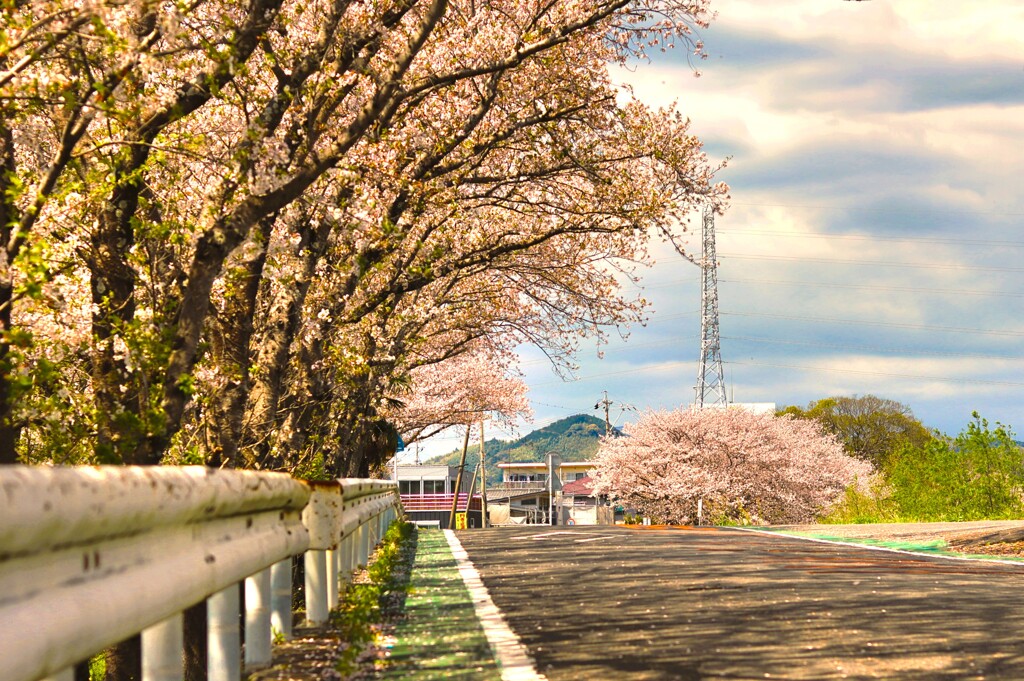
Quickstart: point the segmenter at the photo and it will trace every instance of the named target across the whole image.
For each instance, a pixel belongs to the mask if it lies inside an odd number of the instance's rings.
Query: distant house
[[[598,512],[594,510],[585,510],[587,506],[596,507],[597,500],[592,504],[586,501],[581,487],[569,487],[588,478],[592,462],[558,462],[557,458],[550,466],[548,462],[518,462],[497,464],[502,473],[502,481],[488,488],[487,494],[491,524],[596,524]],[[571,504],[566,503],[566,488],[579,490],[571,495]],[[580,515],[578,519],[572,514],[579,498]]]
[[[566,484],[561,489],[561,505],[567,512],[567,524],[583,525],[614,524],[614,510],[606,495],[594,495],[594,479],[588,475]]]

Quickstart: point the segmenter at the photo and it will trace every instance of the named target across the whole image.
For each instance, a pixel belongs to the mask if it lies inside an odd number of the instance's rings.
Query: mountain
[[[516,440],[509,441],[494,439],[485,441],[485,454],[488,484],[494,483],[502,478],[498,463],[545,461],[547,453],[554,452],[561,456],[562,461],[588,461],[596,455],[600,437],[604,435],[605,422],[591,415],[577,414],[560,420],[530,433]],[[449,453],[433,457],[426,463],[458,465],[461,448]],[[467,456],[467,474],[471,475],[479,459],[479,445],[471,442]]]

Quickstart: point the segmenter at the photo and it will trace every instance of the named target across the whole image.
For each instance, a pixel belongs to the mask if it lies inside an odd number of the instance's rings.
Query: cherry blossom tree
[[[736,521],[758,523],[791,523],[811,521],[837,501],[848,486],[871,475],[871,465],[847,455],[839,442],[814,422],[767,414],[757,414],[738,408],[720,409],[710,408],[652,412],[644,415],[635,426],[626,428],[626,437],[603,440],[596,462],[596,492],[606,493],[648,515],[674,523],[694,522],[698,501],[702,499],[706,515],[714,521]]]
[[[643,259],[648,230],[669,238],[676,219],[699,198],[719,199],[725,190],[710,183],[714,170],[678,115],[619,105],[606,68],[676,39],[699,51],[691,32],[708,21],[707,0],[555,0],[551,2],[426,0],[203,0],[192,2],[17,0],[0,12],[0,459],[156,464],[166,459],[287,468],[309,452],[330,457],[332,474],[358,473],[375,464],[384,416],[425,370],[484,347],[495,357],[522,340],[540,341],[563,357],[580,335],[638,318],[643,303],[618,296],[612,269]]]
[[[342,460],[370,436],[389,401],[404,398],[416,367],[444,362],[484,337],[498,355],[521,341],[543,342],[554,357],[568,357],[577,338],[640,317],[643,302],[618,295],[614,271],[643,260],[650,232],[670,237],[678,218],[699,199],[719,200],[725,189],[711,185],[713,170],[680,116],[619,102],[606,68],[663,41],[687,40],[708,18],[705,0],[595,0],[545,3],[416,1],[373,3],[260,0],[164,5],[98,2],[64,8],[41,0],[16,5],[27,39],[8,40],[0,81],[7,110],[4,182],[34,189],[3,192],[11,225],[3,274],[11,288],[31,292],[5,305],[0,370],[0,418],[13,442],[26,425],[40,453],[59,439],[60,420],[28,412],[73,410],[64,433],[91,433],[95,459],[155,464],[169,453],[222,465],[265,465],[261,446],[279,442],[277,463],[294,456],[286,450],[319,441]],[[48,96],[29,97],[53,62],[60,77]],[[67,43],[62,62],[37,58]],[[29,324],[60,315],[63,328]],[[40,29],[55,7],[67,18]],[[68,37],[85,29],[103,34],[76,41]],[[59,150],[51,162],[40,149]],[[16,387],[26,399],[8,399]]]
[[[445,361],[421,366],[411,371],[410,399],[395,410],[393,418],[406,443],[412,443],[432,436],[456,426],[471,426],[486,416],[491,416],[508,426],[514,425],[519,418],[527,418],[532,414],[526,397],[527,387],[519,377],[510,375],[500,358],[479,352],[460,355]]]

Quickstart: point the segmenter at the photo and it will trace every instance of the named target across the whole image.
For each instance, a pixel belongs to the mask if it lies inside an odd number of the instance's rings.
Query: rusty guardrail
[[[291,637],[291,557],[305,553],[307,619],[317,624],[326,621],[329,608],[337,604],[339,587],[368,556],[400,509],[396,482],[344,479],[327,483],[305,483],[283,474],[190,467],[39,467],[0,465],[0,660],[4,661],[4,678],[13,681],[72,680],[74,665],[133,634],[142,632],[144,681],[173,681],[182,678],[182,611],[203,600],[208,600],[209,680],[236,681],[241,675],[239,583],[245,581],[245,665],[269,663],[273,631]]]

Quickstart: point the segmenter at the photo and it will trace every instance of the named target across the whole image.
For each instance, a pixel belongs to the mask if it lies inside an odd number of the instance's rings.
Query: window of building
[[[523,499],[519,501],[520,505],[526,506],[529,505],[533,506],[537,505],[537,498],[526,498],[528,499]]]
[[[423,494],[445,494],[445,480],[423,480]]]
[[[399,483],[399,488],[400,494],[421,494],[420,484],[420,480],[401,480]]]

